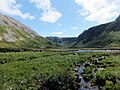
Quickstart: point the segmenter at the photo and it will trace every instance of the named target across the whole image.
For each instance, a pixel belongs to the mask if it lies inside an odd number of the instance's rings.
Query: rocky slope
[[[90,28],[89,29],[84,31],[81,35],[79,35],[75,42],[72,46],[73,47],[120,47],[120,15],[115,21],[100,25]]]
[[[0,48],[40,48],[51,47],[52,45],[52,43],[48,40],[38,35],[38,34],[28,27],[22,24],[18,21],[13,18],[9,17],[5,15],[0,14]]]

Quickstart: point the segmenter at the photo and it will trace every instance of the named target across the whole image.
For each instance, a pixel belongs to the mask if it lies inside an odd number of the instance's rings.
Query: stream
[[[83,78],[82,72],[83,73],[84,73],[85,65],[84,67],[85,64],[85,63],[80,66],[76,66],[75,68],[76,76],[75,74],[76,78],[76,81],[77,85],[76,86],[76,90],[99,90],[98,86],[92,86],[92,82],[91,84],[92,79],[89,81],[85,81]],[[95,74],[97,73],[93,70],[93,72],[91,73]],[[98,70],[103,70],[103,68],[101,69],[102,68],[98,68]]]

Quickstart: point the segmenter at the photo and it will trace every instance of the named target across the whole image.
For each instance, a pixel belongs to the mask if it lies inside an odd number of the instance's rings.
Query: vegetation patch
[[[44,51],[42,52],[16,52],[4,53],[0,53],[0,89],[3,90],[9,89],[16,90],[38,90],[38,89],[42,90],[46,89],[53,90],[74,90],[78,84],[79,83],[76,83],[75,73],[76,73],[74,70],[75,66],[79,66],[83,64],[84,64],[85,68],[82,73],[83,77],[86,81],[91,81],[93,87],[94,86],[98,85],[100,89],[101,88],[107,90],[113,88],[117,90],[120,90],[120,86],[119,88],[120,82],[120,70],[120,57],[119,53],[93,53],[85,53],[65,52],[48,52]]]

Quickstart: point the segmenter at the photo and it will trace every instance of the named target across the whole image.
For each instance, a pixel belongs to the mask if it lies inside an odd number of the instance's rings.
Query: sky
[[[101,24],[113,21],[114,20],[120,15],[120,0],[0,0],[0,13],[7,15],[16,19],[22,23],[33,29],[35,31],[40,35],[44,37],[49,36],[68,37],[76,37],[81,34],[84,30],[86,30],[91,27]]]

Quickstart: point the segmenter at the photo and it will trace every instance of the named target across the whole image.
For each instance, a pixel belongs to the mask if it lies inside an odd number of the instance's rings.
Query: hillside
[[[52,43],[48,40],[38,35],[38,34],[28,27],[22,24],[18,21],[13,18],[9,17],[5,15],[0,14],[0,48],[40,48],[51,47]]]
[[[120,15],[115,21],[104,24],[99,25],[88,29],[89,30],[85,30],[81,35],[79,35],[72,47],[120,47]]]
[[[65,47],[70,47],[76,39],[76,37],[46,37],[46,38],[59,45]]]

